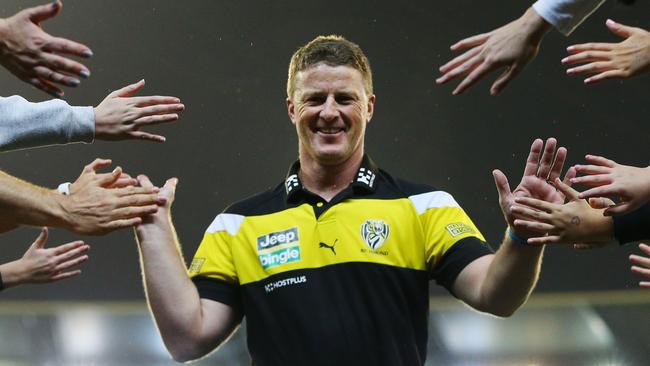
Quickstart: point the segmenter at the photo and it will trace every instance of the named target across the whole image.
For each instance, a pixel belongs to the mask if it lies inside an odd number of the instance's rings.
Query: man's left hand
[[[90,72],[86,66],[67,57],[72,56],[87,58],[92,56],[92,51],[87,46],[64,38],[54,37],[43,31],[40,23],[56,16],[62,9],[62,2],[57,0],[48,4],[26,9],[7,19],[0,19],[0,63],[12,73],[25,82],[59,99],[65,92],[58,86],[77,87],[80,83],[80,78],[89,78]]]

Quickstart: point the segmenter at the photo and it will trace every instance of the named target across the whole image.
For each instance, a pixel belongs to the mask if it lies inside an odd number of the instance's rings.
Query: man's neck
[[[303,185],[310,191],[329,201],[335,196],[342,191],[352,182],[355,177],[363,159],[363,152],[362,150],[357,153],[353,154],[349,159],[339,164],[328,165],[320,163],[312,159],[306,154],[300,154],[300,178]]]

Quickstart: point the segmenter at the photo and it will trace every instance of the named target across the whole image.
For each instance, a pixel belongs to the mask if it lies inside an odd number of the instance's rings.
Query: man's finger
[[[542,245],[551,244],[559,244],[563,241],[562,240],[561,236],[553,235],[549,235],[547,236],[537,237],[528,239],[528,244]]]
[[[618,164],[613,160],[600,156],[589,154],[585,156],[585,159],[592,164],[613,168],[617,166]]]
[[[54,255],[58,256],[75,249],[81,247],[86,246],[84,242],[82,241],[75,241],[70,243],[64,244],[52,249]]]
[[[81,270],[77,270],[73,271],[67,272],[62,272],[58,273],[50,278],[51,282],[59,281],[80,275],[82,273]]]
[[[456,57],[439,68],[440,73],[446,73],[451,70],[461,65],[469,59],[470,59],[477,55],[481,51],[481,47],[477,47],[471,49]]]
[[[28,13],[27,14],[29,19],[36,24],[38,24],[42,22],[58,15],[61,10],[63,5],[61,1],[57,0],[58,1],[51,2],[47,4],[38,6],[24,10]]]
[[[605,61],[610,59],[610,53],[603,51],[594,51],[590,50],[581,52],[568,56],[561,60],[561,63],[565,65],[570,65],[578,63],[588,63],[598,61]]]
[[[539,167],[537,171],[537,176],[542,179],[547,180],[552,166],[554,156],[557,143],[556,139],[551,137],[547,139],[545,145],[543,154],[539,163]]]
[[[48,238],[48,228],[46,227],[42,227],[38,237],[36,239],[32,245],[37,248],[41,249],[44,248],[46,242]]]
[[[516,197],[514,200],[517,204],[527,206],[534,209],[529,211],[531,211],[548,213],[552,213],[556,209],[556,205],[545,201],[533,198],[527,197]],[[538,215],[530,217],[538,218],[542,218],[541,216]],[[543,217],[548,220],[549,216],[547,215]],[[521,206],[513,206],[513,208],[518,207],[523,207]]]
[[[118,166],[110,173],[101,175],[99,178],[99,183],[100,187],[109,186],[113,184],[118,180],[122,173],[122,168]]]
[[[516,228],[543,234],[545,234],[550,231],[556,229],[552,225],[545,223],[534,221],[517,219],[513,221]],[[530,239],[528,241],[530,244]]]
[[[610,43],[595,43],[591,42],[593,43],[588,43],[572,45],[567,47],[567,52],[570,54],[574,54],[587,51],[611,51],[616,44]]]
[[[452,45],[450,48],[453,51],[458,51],[469,47],[473,47],[485,43],[490,36],[491,32],[475,35],[464,39]]]
[[[612,168],[606,166],[598,165],[588,165],[576,164],[575,168],[577,172],[582,174],[597,175],[604,175],[610,173]]]
[[[598,73],[614,69],[614,65],[609,61],[598,61],[576,67],[567,69],[566,73],[569,75],[584,73]]]
[[[78,62],[55,54],[47,53],[43,53],[44,64],[51,69],[60,73],[64,73],[70,75],[76,75],[81,77],[85,79],[90,76],[90,72],[87,67]]]
[[[567,149],[563,147],[557,148],[557,150],[550,172],[546,180],[553,181],[560,176],[562,171],[566,160],[567,154]]]
[[[85,166],[83,171],[87,173],[91,172],[95,172],[98,170],[102,169],[111,165],[113,160],[109,159],[97,158],[89,164]]]
[[[178,114],[165,114],[163,115],[158,115],[142,117],[135,120],[135,125],[139,127],[147,125],[155,125],[164,123],[171,122],[178,120],[179,118]],[[136,138],[141,138],[141,136],[132,136]],[[158,136],[157,134],[153,136]],[[164,138],[161,140],[164,141]]]
[[[147,176],[143,174],[141,174],[137,176],[137,179],[141,187],[146,188],[150,190],[153,190],[154,186],[153,184]]]
[[[109,97],[130,97],[132,96],[145,86],[145,80],[143,79],[133,84],[128,85],[109,94]]]
[[[144,140],[162,143],[166,141],[165,137],[161,135],[152,134],[147,132],[141,131],[133,131],[128,134],[134,139]]]
[[[36,75],[42,80],[46,80],[53,83],[58,84],[65,86],[72,87],[76,87],[80,84],[80,80],[76,78],[56,72],[47,67],[43,66],[38,66],[33,69]]]
[[[593,76],[586,78],[584,81],[585,84],[593,84],[598,82],[601,81],[609,79],[619,79],[624,78],[626,77],[625,73],[621,70],[609,70],[604,72],[603,72]]]
[[[467,89],[479,81],[489,73],[499,67],[498,65],[484,62],[484,60],[480,60],[482,63],[471,72],[455,89],[452,93],[454,95],[458,95],[463,93]]]
[[[610,19],[606,19],[606,25],[609,30],[613,33],[623,38],[628,38],[634,33],[635,29],[634,27],[630,27],[616,22]]]
[[[580,199],[579,196],[580,192],[579,192],[568,185],[562,182],[559,178],[555,178],[554,184],[557,189],[568,199],[571,201],[574,201]]]
[[[649,256],[650,256],[650,246],[644,243],[640,243],[639,245],[639,249],[644,253]]]
[[[577,172],[576,171],[575,166],[574,168],[573,166],[569,168],[565,174],[564,178],[563,178],[562,182],[568,186],[571,186],[572,184],[571,180],[576,177]]]
[[[504,173],[497,169],[498,170],[493,170],[493,176],[495,183],[500,199],[500,200],[507,196],[511,194],[510,187],[507,178]]]
[[[449,81],[468,74],[474,71],[479,65],[482,61],[479,55],[473,57],[457,67],[452,69],[437,79],[435,83],[443,84]]]
[[[112,221],[104,226],[105,230],[111,231],[123,228],[132,227],[135,225],[138,225],[142,223],[142,218],[140,217],[132,217],[134,218],[127,219],[123,219]]]
[[[540,139],[535,139],[531,145],[530,151],[526,162],[525,169],[523,175],[526,176],[535,176],[537,172],[540,156],[542,149],[543,145],[543,141]]]
[[[490,90],[490,94],[493,96],[498,96],[501,92],[507,85],[519,72],[520,68],[516,64],[511,66],[506,68],[506,69],[496,80],[493,84]]]
[[[54,52],[58,54],[69,55],[81,57],[86,58],[91,57],[93,54],[92,50],[87,46],[80,43],[69,40],[64,38],[56,37],[51,37],[49,41],[45,47],[46,50]]]
[[[175,113],[183,111],[185,105],[181,104],[158,104],[150,106],[146,107],[140,108],[136,111],[140,117],[152,115],[156,115],[167,114]]]
[[[604,185],[595,187],[579,193],[579,198],[582,199],[594,197],[611,197],[618,196],[618,193],[616,193],[614,188],[610,185]]]
[[[180,99],[176,97],[166,96],[144,96],[142,97],[131,97],[130,100],[136,107],[145,107],[154,105],[165,104],[180,104]]]

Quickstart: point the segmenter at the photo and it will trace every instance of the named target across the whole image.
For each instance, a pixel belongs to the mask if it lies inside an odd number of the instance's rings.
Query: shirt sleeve
[[[431,278],[450,291],[457,276],[468,264],[485,255],[492,253],[483,236],[466,213],[448,192],[434,191],[409,197],[414,205],[419,216],[424,233],[425,247],[425,257]]]
[[[650,239],[650,203],[646,203],[645,205],[636,210],[626,214],[618,216],[613,216],[614,230],[614,236],[618,241],[621,244],[647,239]]]
[[[84,142],[89,143],[93,141],[95,130],[95,119],[93,107],[72,107],[62,100],[52,100],[39,103],[32,103],[19,96],[6,97],[0,97],[0,151],[5,151],[57,144],[64,144],[76,142]]]
[[[206,231],[187,272],[196,286],[201,298],[205,298],[220,302],[232,307],[240,313],[242,309],[238,274],[232,257],[232,242],[243,220],[243,216],[223,213],[218,215]]]
[[[534,10],[543,18],[552,25],[559,31],[566,36],[570,35],[574,30],[602,4],[606,0],[538,0],[533,5]]]

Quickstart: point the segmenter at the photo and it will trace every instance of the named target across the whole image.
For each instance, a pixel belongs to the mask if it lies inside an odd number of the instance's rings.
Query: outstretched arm
[[[179,118],[179,113],[184,110],[184,106],[178,98],[170,96],[135,96],[145,85],[146,81],[142,80],[110,93],[96,108],[71,106],[61,100],[54,100],[38,103],[32,103],[19,96],[4,98],[0,97],[0,114],[3,118],[0,122],[0,151],[4,151],[56,144],[63,144],[75,142],[92,142],[94,138],[102,140],[115,140],[138,139],[160,142],[164,142],[166,137],[142,131],[140,129],[153,125],[175,121]]]
[[[588,43],[569,46],[566,50],[571,54],[562,60],[563,64],[568,65],[583,64],[568,69],[566,73],[570,75],[581,74],[594,74],[584,80],[584,84],[592,84],[603,80],[617,78],[627,78],[641,74],[650,70],[650,32],[643,29],[620,24],[608,19],[605,24],[611,32],[625,39],[619,43]]]
[[[92,56],[92,52],[87,46],[62,38],[52,36],[43,31],[41,23],[54,17],[61,11],[63,3],[58,0],[48,4],[26,9],[7,19],[0,19],[0,63],[12,73],[22,80],[43,91],[58,98],[62,97],[64,93],[60,86],[77,87],[80,83],[80,78],[88,78],[91,72],[82,64],[69,58],[71,56],[86,58]]]
[[[90,247],[82,241],[77,241],[65,244],[52,248],[45,248],[45,244],[48,236],[48,229],[43,227],[40,234],[34,242],[28,249],[22,258],[12,262],[0,265],[0,288],[7,288],[29,283],[37,284],[54,282],[77,276],[82,273],[80,269],[70,270],[72,268],[86,261],[89,257],[85,254]]]
[[[187,274],[186,267],[171,218],[171,205],[173,201],[178,180],[173,178],[167,181],[160,192],[167,202],[156,213],[146,216],[142,224],[136,226],[136,232],[146,296],[155,321],[167,348],[175,360],[183,362],[201,357],[213,350],[230,335],[237,325],[238,319],[231,307],[215,301],[200,298],[197,290]],[[144,188],[152,188],[152,184],[146,176],[139,176],[138,180]]]
[[[513,78],[537,55],[542,39],[551,27],[536,11],[530,8],[518,19],[490,32],[477,35],[464,39],[451,46],[452,51],[466,50],[464,53],[443,65],[439,70],[443,75],[435,81],[439,84],[443,84],[455,79],[464,77],[462,82],[452,91],[454,95],[460,94],[480,80],[495,71],[502,70],[500,75],[492,85],[490,91],[491,95],[498,95]]]
[[[0,221],[6,229],[21,225],[48,226],[63,228],[80,234],[99,235],[118,229],[132,226],[141,222],[141,216],[157,211],[158,205],[164,203],[164,199],[159,198],[155,187],[134,187],[108,188],[119,182],[122,176],[122,170],[118,167],[108,174],[97,174],[96,170],[110,164],[110,160],[97,159],[85,168],[75,184],[74,193],[70,195],[63,195],[56,191],[38,187],[0,171]]]
[[[508,230],[500,247],[494,255],[482,257],[469,264],[460,274],[454,284],[454,290],[457,296],[476,309],[501,316],[509,316],[525,302],[536,283],[538,278],[544,246],[527,245],[525,239],[535,234],[530,231],[516,227],[514,223],[516,216],[512,209],[516,197],[533,197],[550,202],[563,202],[564,196],[546,182],[559,177],[566,157],[566,149],[562,148],[556,149],[557,142],[553,137],[547,140],[545,149],[541,139],[533,141],[521,182],[515,190],[511,191],[506,177],[499,169],[493,172],[501,209],[508,226]],[[564,178],[569,180],[574,173],[570,170]]]

